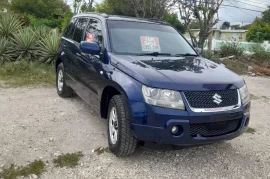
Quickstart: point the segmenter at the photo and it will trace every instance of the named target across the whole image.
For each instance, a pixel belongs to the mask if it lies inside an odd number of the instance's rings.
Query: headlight
[[[185,108],[182,98],[179,92],[170,90],[153,88],[147,87],[143,85],[142,87],[142,91],[144,98],[146,102],[147,103],[151,105],[156,106],[167,108],[177,109],[184,110]]]
[[[239,89],[240,94],[243,106],[244,105],[246,105],[250,100],[248,89],[246,85],[243,86],[243,87]]]

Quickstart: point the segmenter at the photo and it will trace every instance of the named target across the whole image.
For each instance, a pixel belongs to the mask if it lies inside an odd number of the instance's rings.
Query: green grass
[[[254,128],[248,127],[247,131],[246,132],[246,133],[255,134],[256,132],[256,130]]]
[[[11,87],[35,85],[46,85],[50,86],[54,84],[55,84],[55,72],[53,67],[49,65],[24,61],[20,61],[18,62],[13,62],[7,63],[0,65],[0,87]]]
[[[250,94],[250,98],[251,100],[255,100],[260,99],[258,97],[252,94]]]
[[[110,151],[109,147],[103,148],[104,147],[100,147],[96,149],[94,149],[95,154],[96,152],[98,156],[99,155],[100,155],[105,152],[110,153]]]
[[[67,167],[72,168],[77,166],[79,161],[83,156],[82,152],[78,152],[74,153],[70,153],[61,155],[56,159],[53,160],[53,164],[54,163],[56,167]]]
[[[0,173],[0,178],[7,179],[15,179],[20,176],[22,176],[26,177],[32,174],[39,176],[45,171],[45,165],[43,161],[39,160],[35,160],[35,161],[31,163],[26,166],[15,166],[14,164],[10,165],[10,167],[4,169],[2,173]]]

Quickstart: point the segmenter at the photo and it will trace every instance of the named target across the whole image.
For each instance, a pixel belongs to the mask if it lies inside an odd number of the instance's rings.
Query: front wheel
[[[137,141],[132,132],[130,126],[131,117],[130,113],[130,109],[127,108],[127,103],[124,96],[120,95],[115,95],[111,100],[109,105],[108,116],[108,141],[110,150],[117,156],[126,156],[130,155],[134,153],[137,145]]]

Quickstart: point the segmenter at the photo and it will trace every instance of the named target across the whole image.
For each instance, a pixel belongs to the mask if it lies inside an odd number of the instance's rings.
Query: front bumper
[[[239,136],[245,132],[249,123],[250,113],[250,104],[243,106],[236,110],[222,112],[210,113],[197,113],[189,111],[181,111],[156,107],[145,104],[145,108],[145,113],[136,113],[132,124],[132,128],[134,132],[137,139],[143,141],[159,143],[163,144],[180,145],[184,146],[195,145],[200,145],[217,142],[223,140],[229,140]],[[199,135],[191,135],[191,124],[205,124],[218,122],[225,121],[235,120],[236,118],[240,120],[239,124],[236,129],[232,132],[220,135],[206,137]],[[171,132],[172,126],[181,126],[182,130],[181,135],[174,136]],[[144,107],[141,107],[142,110]]]

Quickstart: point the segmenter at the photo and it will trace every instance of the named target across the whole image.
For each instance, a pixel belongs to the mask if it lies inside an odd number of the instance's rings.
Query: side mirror
[[[197,47],[195,47],[195,49],[200,56],[202,53],[202,49]]]
[[[100,53],[100,48],[98,44],[93,42],[89,42],[83,41],[80,43],[80,48],[83,53],[94,55],[99,55]]]

